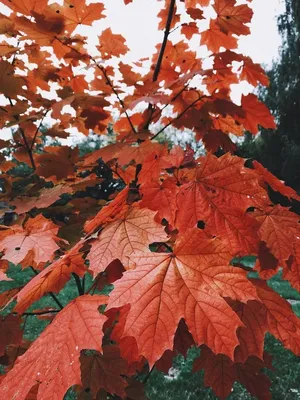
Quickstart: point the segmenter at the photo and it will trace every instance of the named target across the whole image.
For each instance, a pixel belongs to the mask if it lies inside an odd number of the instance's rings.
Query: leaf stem
[[[72,273],[72,275],[76,283],[77,288],[78,290],[79,296],[84,295],[84,289],[79,276],[75,273]]]

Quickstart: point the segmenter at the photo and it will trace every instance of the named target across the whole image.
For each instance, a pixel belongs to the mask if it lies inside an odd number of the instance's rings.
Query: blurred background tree
[[[282,37],[282,43],[278,60],[273,63],[272,67],[268,72],[270,83],[269,87],[260,89],[259,93],[261,98],[271,110],[276,117],[277,123],[277,131],[272,131],[261,129],[261,135],[257,138],[253,138],[252,135],[246,135],[246,139],[240,147],[239,154],[245,157],[250,157],[258,160],[275,175],[297,190],[300,190],[300,4],[299,0],[285,0],[285,12],[278,17],[278,29]]]

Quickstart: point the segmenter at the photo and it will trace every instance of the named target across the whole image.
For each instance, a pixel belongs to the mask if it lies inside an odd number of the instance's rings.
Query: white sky
[[[136,57],[134,58],[141,58],[147,56],[154,51],[154,46],[162,40],[163,32],[157,30],[157,20],[156,16],[161,5],[161,2],[156,0],[133,0],[133,3],[125,6],[123,0],[103,0],[107,10],[108,19],[99,21],[99,27],[105,24],[105,28],[110,26],[113,32],[123,34],[127,40],[128,46]],[[251,35],[241,37],[240,42],[240,48],[243,53],[252,57],[255,62],[266,64],[270,64],[273,58],[276,57],[280,43],[280,37],[277,30],[276,16],[284,10],[284,0],[253,0],[251,6],[254,12],[251,27]],[[95,29],[98,23],[95,23]]]

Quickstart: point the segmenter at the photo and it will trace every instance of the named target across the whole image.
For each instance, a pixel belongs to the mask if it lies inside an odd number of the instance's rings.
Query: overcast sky
[[[104,0],[107,11],[108,19],[99,21],[93,29],[97,30],[97,24],[102,27],[105,23],[105,27],[110,26],[114,33],[122,33],[127,39],[128,46],[132,51],[136,58],[149,56],[149,51],[153,50],[155,45],[162,39],[163,32],[157,30],[157,20],[156,15],[161,6],[161,2],[156,0],[135,0],[130,4],[125,6],[123,0]],[[254,11],[254,15],[251,26],[251,35],[247,36],[243,36],[240,40],[240,48],[243,53],[252,57],[254,61],[259,63],[270,64],[272,60],[278,53],[278,47],[280,44],[280,38],[277,31],[276,16],[284,10],[284,0],[252,0],[252,7]]]

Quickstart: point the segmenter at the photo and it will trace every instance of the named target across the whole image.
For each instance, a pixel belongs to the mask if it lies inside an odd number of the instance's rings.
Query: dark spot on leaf
[[[85,393],[89,393],[91,389],[90,388],[86,388],[85,391]]]
[[[205,222],[201,220],[199,220],[197,224],[197,227],[200,229],[204,229],[205,227]]]
[[[22,248],[19,247],[16,247],[15,250],[18,251]]]
[[[228,21],[231,17],[230,16],[226,16],[226,18]]]

